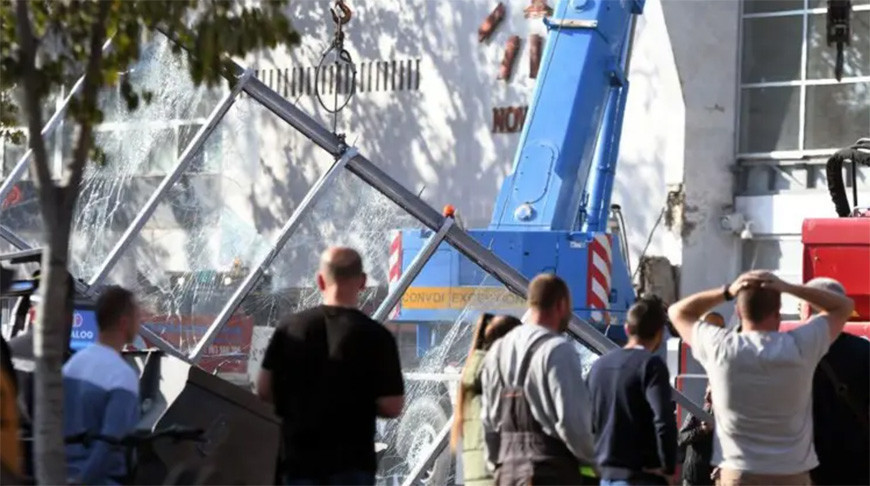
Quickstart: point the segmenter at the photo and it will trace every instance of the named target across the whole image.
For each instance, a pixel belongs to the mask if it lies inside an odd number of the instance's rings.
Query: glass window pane
[[[766,152],[781,150],[798,150],[799,114],[799,87],[774,87],[772,88],[746,88],[742,90],[740,128],[740,153]]]
[[[30,180],[22,180],[13,186],[4,201],[0,202],[0,222],[5,227],[10,230],[32,247],[38,247],[42,245],[43,223],[36,184]]]
[[[803,16],[786,16],[784,17],[758,18],[744,19],[743,24],[742,83],[750,83],[783,81],[800,79]]]
[[[268,266],[252,291],[245,297],[233,316],[236,321],[250,320],[255,323],[254,342],[249,352],[256,358],[248,368],[249,377],[255,377],[264,347],[280,319],[292,313],[320,304],[322,300],[315,284],[320,255],[328,246],[339,245],[351,246],[361,253],[368,278],[360,303],[361,309],[368,314],[372,314],[388,294],[391,243],[399,231],[422,232],[422,224],[373,188],[348,171],[341,171],[329,186],[324,188],[315,204],[302,219],[299,226]],[[403,262],[410,263],[419,249],[405,246],[401,257]]]
[[[744,14],[780,11],[801,10],[804,8],[804,0],[744,0],[743,9]]]
[[[839,149],[852,144],[860,138],[870,133],[870,83],[845,83],[832,85],[807,86],[806,115],[806,149],[832,148]]]
[[[154,96],[151,103],[142,105],[135,111],[129,113],[124,102],[114,95],[117,89],[109,88],[102,92],[102,105],[107,122],[97,127],[95,141],[107,158],[104,163],[90,162],[85,171],[74,221],[71,255],[73,273],[80,278],[89,279],[99,269],[104,259],[160,182],[160,177],[143,177],[152,174],[159,175],[158,168],[175,167],[178,161],[173,120],[192,117],[197,103],[204,91],[214,91],[213,95],[221,95],[230,91],[226,82],[214,90],[194,86],[184,57],[173,54],[169,42],[162,35],[143,47],[142,57],[127,73],[135,89],[151,91]],[[63,129],[71,138],[77,129],[74,124],[66,123]],[[68,154],[73,149],[71,144],[64,149]]]
[[[809,15],[808,33],[809,37],[808,44],[807,79],[820,79],[835,78],[834,69],[836,61],[837,50],[835,45],[827,46],[826,19],[826,14]],[[844,46],[843,78],[870,75],[870,11],[853,12],[851,26],[851,44]]]
[[[2,140],[2,173],[0,173],[0,180],[4,180],[20,159],[26,152],[28,148],[26,144],[26,137],[22,136],[22,139],[20,143],[14,143],[8,140]],[[26,130],[21,132],[26,135]]]
[[[206,91],[213,97],[229,92],[225,82],[220,88],[193,87],[184,56],[173,55],[165,38],[159,37],[143,46],[140,58],[128,71],[134,89],[150,91],[154,95],[151,103],[141,105],[137,111],[129,112],[115,97],[116,88],[110,87],[101,91],[100,102],[107,122],[97,127],[95,137],[97,145],[107,157],[104,163],[89,162],[84,173],[74,218],[71,245],[71,269],[77,277],[86,279],[92,276],[159,182],[159,178],[141,177],[149,172],[151,166],[174,166],[176,161],[174,131],[167,125],[175,118],[190,117]],[[3,220],[33,245],[38,245],[41,240],[42,227],[37,198],[19,183],[21,190],[26,193],[27,204],[21,203],[3,212]],[[67,122],[46,141],[52,162],[61,159],[54,149],[62,139],[60,149],[65,157],[72,153],[79,131],[74,123]]]
[[[333,159],[306,139],[295,143],[297,132],[252,98],[245,97],[236,101],[206,140],[200,153],[221,158],[218,173],[201,173],[201,166],[191,164],[160,201],[156,210],[110,272],[107,281],[128,287],[141,297],[147,316],[143,324],[181,351],[189,353],[250,271],[267,254],[280,230],[311,185]],[[229,379],[246,378],[247,354],[252,337],[253,320],[233,319],[206,354],[209,371],[220,370]],[[298,156],[272,148],[275,141],[298,150]],[[101,263],[100,259],[85,271]]]

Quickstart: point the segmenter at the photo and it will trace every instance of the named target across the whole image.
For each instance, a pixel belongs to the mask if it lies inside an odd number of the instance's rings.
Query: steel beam
[[[253,77],[253,70],[248,69],[242,75],[231,91],[225,95],[218,105],[214,108],[204,124],[189,143],[181,155],[178,163],[172,171],[164,177],[160,184],[140,211],[110,252],[97,272],[91,279],[89,284],[92,289],[96,289],[104,280],[119,259],[121,255],[139,233],[156,209],[163,196],[181,177],[184,172],[204,145],[209,136],[214,130],[235,101],[238,95],[244,87]]]
[[[400,301],[403,295],[416,277],[444,239],[447,233],[454,224],[454,218],[446,218],[444,222],[437,232],[432,234],[423,247],[414,258],[395,286],[389,293],[385,299],[374,313],[372,319],[379,322],[385,320],[389,313]]]
[[[84,77],[82,75],[72,87],[69,94],[65,97],[60,106],[45,124],[39,135],[44,138],[55,130],[58,124],[62,121],[68,107],[73,97],[78,94],[84,83]],[[0,185],[0,202],[4,201],[12,188],[21,178],[26,173],[27,165],[32,155],[32,149],[28,149]],[[103,45],[103,53],[107,50],[111,43],[111,38]]]
[[[301,224],[304,216],[311,210],[319,197],[323,192],[345,168],[349,161],[358,156],[356,148],[349,148],[336,160],[327,172],[323,174],[311,188],[287,221],[278,236],[271,249],[258,264],[246,277],[209,327],[203,337],[197,344],[190,354],[189,359],[192,363],[197,363],[207,348],[214,340],[222,328],[230,318],[268,266],[277,256],[280,251],[292,235]]]
[[[271,89],[261,81],[255,78],[245,88],[245,92],[258,101],[278,116],[289,123],[319,146],[335,157],[341,156],[344,147],[343,142],[333,133],[329,131],[313,118]]]
[[[144,326],[140,326],[139,333],[143,338],[151,341],[154,346],[167,354],[180,359],[184,361],[188,361],[187,356],[170,343],[165,340],[160,336],[150,329]]]
[[[17,248],[22,251],[33,250],[29,243],[19,236],[12,230],[4,225],[0,224],[0,237],[1,237]]]

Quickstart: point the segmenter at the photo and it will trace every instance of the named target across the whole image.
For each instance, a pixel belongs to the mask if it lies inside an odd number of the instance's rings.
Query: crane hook
[[[351,9],[347,6],[343,0],[337,0],[335,4],[335,8],[330,8],[330,10],[333,20],[337,25],[342,26],[346,24],[350,21],[352,17],[352,13]]]

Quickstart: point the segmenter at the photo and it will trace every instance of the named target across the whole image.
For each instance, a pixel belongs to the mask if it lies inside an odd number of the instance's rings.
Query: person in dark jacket
[[[678,436],[678,446],[685,454],[682,471],[683,486],[691,486],[712,485],[713,481],[711,477],[713,468],[711,464],[714,438],[712,425],[702,421],[693,415],[689,414]],[[704,410],[713,415],[710,387],[708,386],[705,393],[704,402]]]
[[[665,326],[667,320],[664,305],[660,299],[651,296],[642,298],[629,309],[625,327],[629,340],[624,348],[614,350],[600,357],[593,365],[587,379],[592,398],[592,425],[596,440],[595,451],[603,486],[666,485],[675,468],[677,449],[677,430],[668,369],[664,361],[653,352],[663,343]]]
[[[820,362],[813,379],[813,402],[814,446],[820,464],[810,472],[813,483],[817,485],[870,484],[870,426],[870,350],[870,342],[863,338],[842,332],[831,344],[827,353]],[[810,286],[846,295],[846,290],[841,283],[831,278],[819,277],[806,283]],[[807,302],[801,302],[801,317],[807,321],[818,311]]]

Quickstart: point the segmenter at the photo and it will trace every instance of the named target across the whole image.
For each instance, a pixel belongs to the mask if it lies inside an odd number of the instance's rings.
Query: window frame
[[[827,7],[809,8],[809,0],[803,0],[804,8],[790,10],[750,13],[745,12],[745,1],[741,1],[738,52],[737,100],[738,108],[735,114],[735,146],[736,158],[740,160],[789,160],[828,156],[843,147],[814,148],[806,149],[807,86],[836,85],[870,83],[870,75],[865,76],[845,77],[840,82],[833,78],[807,79],[808,55],[809,49],[808,42],[809,16],[819,14],[826,14]],[[748,19],[781,17],[800,16],[802,23],[801,62],[799,79],[779,81],[744,83],[742,79],[743,70],[742,68],[745,45],[744,38],[744,22]],[[745,89],[787,87],[790,86],[798,87],[799,98],[798,117],[798,148],[790,150],[777,150],[761,152],[743,152],[741,144],[742,114]],[[852,5],[852,12],[870,12],[870,3]],[[867,130],[870,134],[870,110],[868,110]]]

